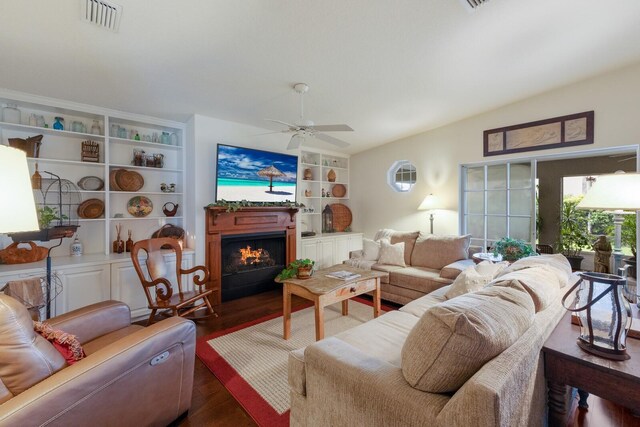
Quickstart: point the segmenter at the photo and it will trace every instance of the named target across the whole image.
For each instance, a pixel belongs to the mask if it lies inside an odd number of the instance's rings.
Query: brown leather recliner
[[[54,426],[107,425],[130,426],[165,426],[189,409],[192,395],[195,352],[195,327],[193,322],[177,317],[164,320],[146,328],[131,324],[129,306],[117,301],[106,301],[64,314],[48,321],[53,327],[76,335],[88,356],[69,367],[50,342],[33,332],[33,324],[26,308],[13,298],[0,294],[0,426],[50,425]]]

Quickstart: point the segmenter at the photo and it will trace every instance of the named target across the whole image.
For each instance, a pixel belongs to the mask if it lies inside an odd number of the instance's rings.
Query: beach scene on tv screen
[[[244,200],[256,202],[274,202],[295,201],[296,187],[297,157],[283,154],[223,145],[218,145],[217,174],[217,200],[235,201]]]

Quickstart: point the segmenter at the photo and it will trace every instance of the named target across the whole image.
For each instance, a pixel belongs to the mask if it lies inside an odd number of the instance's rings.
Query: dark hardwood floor
[[[176,421],[173,426],[257,426],[225,388],[200,360],[196,356],[194,386],[191,409],[186,417]],[[216,308],[219,317],[196,322],[197,336],[200,337],[274,313],[282,313],[282,291],[272,291],[224,303]],[[568,426],[575,427],[640,427],[640,418],[634,417],[627,409],[592,395],[589,399],[590,410],[576,410]],[[308,302],[293,295],[292,304],[295,307]]]

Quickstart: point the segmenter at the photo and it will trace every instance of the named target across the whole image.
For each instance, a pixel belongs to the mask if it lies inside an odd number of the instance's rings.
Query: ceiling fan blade
[[[345,148],[350,146],[350,144],[346,142],[328,135],[327,135],[320,133],[316,133],[315,132],[314,137],[325,142],[341,147]]]
[[[294,134],[291,138],[287,147],[287,150],[291,150],[299,148],[304,138],[297,134]]]
[[[294,130],[297,129],[297,126],[292,124],[287,123],[279,120],[269,119],[264,119],[264,120],[275,123],[281,124],[286,126],[289,128]]]
[[[310,126],[312,129],[317,131],[324,132],[345,131],[353,131],[353,129],[349,126],[345,124],[337,124],[335,125],[318,125]]]
[[[286,133],[290,131],[288,130],[280,130],[282,131],[277,131],[264,133],[252,135],[252,136],[256,137],[257,136],[261,136],[275,134]]]

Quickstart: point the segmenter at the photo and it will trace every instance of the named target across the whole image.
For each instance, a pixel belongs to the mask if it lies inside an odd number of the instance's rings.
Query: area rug
[[[276,314],[268,316],[197,339],[196,354],[256,422],[259,426],[288,426],[290,402],[287,378],[287,367],[288,355],[290,351],[307,346],[315,342],[314,306],[302,307],[292,313],[291,328],[291,338],[285,341],[282,337],[283,329],[282,315]],[[373,310],[370,302],[361,298],[350,299],[348,316],[341,316],[341,302],[325,308],[325,337],[331,336],[361,324],[373,318]],[[392,308],[382,306],[386,312]]]

